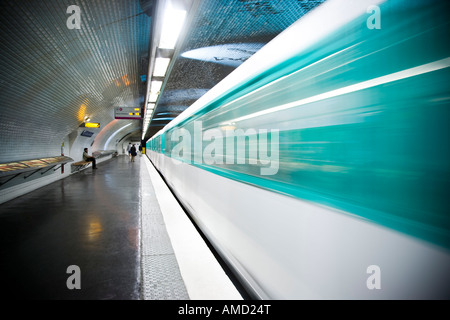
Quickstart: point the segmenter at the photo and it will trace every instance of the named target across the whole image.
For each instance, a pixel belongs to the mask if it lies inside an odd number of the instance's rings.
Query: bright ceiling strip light
[[[166,49],[174,49],[185,20],[187,12],[184,10],[180,10],[174,9],[168,1],[164,16],[160,41],[159,48]]]
[[[154,92],[156,93],[159,92],[162,86],[162,81],[157,80],[153,80],[151,83],[151,90],[149,91]]]
[[[162,22],[161,33],[158,48],[171,50],[175,49],[176,44],[183,27],[187,14],[186,10],[172,8],[171,1],[167,1],[167,2]],[[151,118],[154,112],[155,105],[162,86],[162,81],[155,80],[152,81],[148,95],[147,107],[145,111],[144,120],[144,128],[142,138],[144,139]],[[154,64],[153,77],[165,77],[170,62],[170,58],[156,58]]]
[[[156,102],[156,101],[158,98],[158,93],[152,92],[150,92],[149,95],[149,102]]]
[[[170,62],[170,58],[156,58],[155,60],[155,64],[154,69],[153,76],[158,77],[164,77],[166,73],[168,66]]]

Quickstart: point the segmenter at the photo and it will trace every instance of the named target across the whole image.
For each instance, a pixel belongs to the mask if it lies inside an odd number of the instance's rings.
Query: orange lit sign
[[[100,123],[92,123],[88,122],[87,124],[86,122],[84,126],[88,128],[98,128],[100,127]]]

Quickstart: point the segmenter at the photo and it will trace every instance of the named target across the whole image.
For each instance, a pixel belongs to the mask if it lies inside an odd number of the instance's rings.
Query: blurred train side
[[[447,19],[449,6],[446,1],[328,1],[300,20],[261,50],[147,143],[147,153],[201,229],[256,297],[278,299],[384,299],[449,298],[450,268],[450,221],[447,199],[450,182],[450,92],[449,88],[450,70],[450,28]],[[261,168],[268,168],[267,162],[251,162],[249,149],[244,164],[197,161],[214,140],[221,139],[222,150],[214,150],[215,160],[227,154],[226,132],[240,129],[250,132],[248,141],[266,141],[260,132],[275,130],[279,133],[267,140],[278,160],[276,174],[261,175]],[[192,140],[192,153],[173,152],[180,144],[179,133],[181,129],[195,136],[199,127],[204,132],[217,132],[213,139],[203,137],[203,148],[197,151]],[[381,29],[367,28],[368,6],[378,2],[381,15]],[[381,289],[370,288],[373,266],[377,267]],[[301,40],[306,30],[321,37]],[[281,52],[277,58],[273,54],[273,50]],[[299,43],[292,42],[298,36]]]

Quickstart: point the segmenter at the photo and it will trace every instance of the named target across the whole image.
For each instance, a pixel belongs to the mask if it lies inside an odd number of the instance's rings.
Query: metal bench
[[[117,151],[115,150],[99,150],[92,153],[92,154],[94,158],[99,159],[97,158],[102,158],[107,156],[112,155],[113,157],[118,155]]]
[[[37,159],[16,161],[13,162],[3,163],[0,164],[0,187],[4,185],[10,181],[20,176],[26,179],[30,177],[39,172],[43,175],[51,170],[55,171],[59,169],[63,165],[69,162],[73,161],[73,159],[69,157],[63,156],[57,156],[53,157],[49,157]]]
[[[72,173],[77,172],[85,168],[90,164],[93,162],[84,161],[83,159],[83,161],[75,162],[71,164],[72,168]]]
[[[95,159],[99,159],[110,155],[115,156],[117,156],[117,151],[115,150],[100,150],[93,152],[92,155]],[[72,166],[72,173],[73,173],[77,172],[89,166],[92,162],[88,162],[83,160],[71,164]]]

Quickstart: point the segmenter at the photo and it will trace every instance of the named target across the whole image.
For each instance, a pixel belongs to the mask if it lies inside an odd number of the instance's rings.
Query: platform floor
[[[183,299],[243,299],[234,287],[183,212],[154,168],[145,156],[137,157],[135,162],[130,162],[127,156],[120,156],[99,164],[97,170],[87,169],[44,187],[0,205],[0,268],[2,296],[11,299],[146,299],[164,300]],[[79,266],[81,289],[68,289],[67,280],[74,275],[66,270],[71,265]]]

